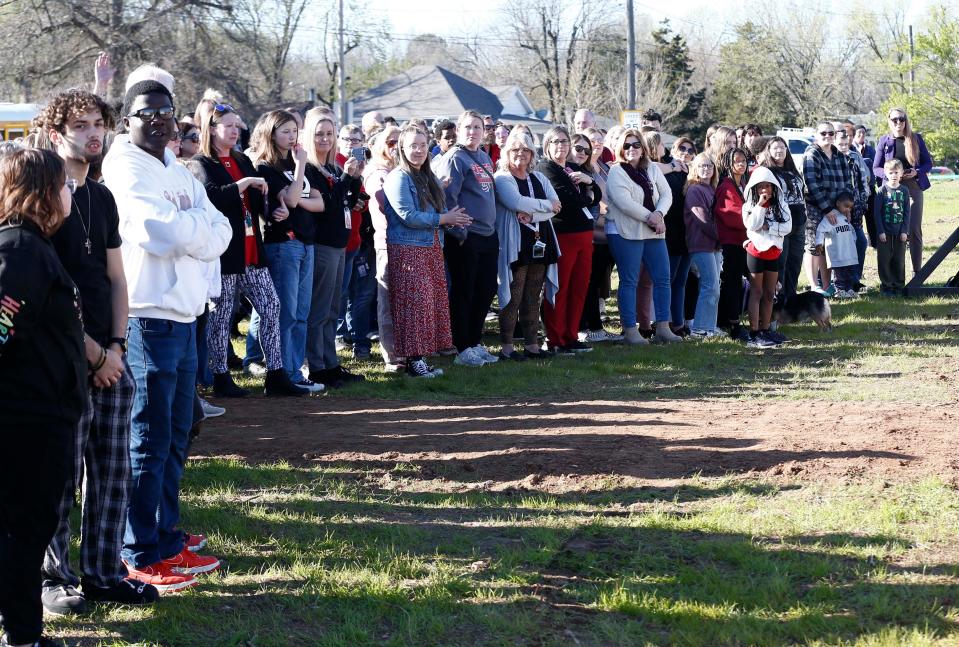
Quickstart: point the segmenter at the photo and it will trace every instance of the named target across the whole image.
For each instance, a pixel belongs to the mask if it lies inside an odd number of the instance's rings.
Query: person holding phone
[[[267,269],[260,224],[265,212],[268,186],[266,180],[258,176],[249,159],[234,149],[239,137],[241,119],[229,104],[216,104],[208,119],[200,124],[199,154],[189,163],[190,170],[204,186],[211,203],[223,213],[230,222],[233,232],[230,244],[220,258],[221,274],[221,294],[214,298],[206,329],[210,363],[214,380],[214,392],[223,397],[243,397],[247,392],[234,383],[227,366],[227,355],[234,304],[238,293],[249,298],[260,318],[259,337],[266,360],[265,393],[270,396],[301,395],[307,393],[293,384],[284,368],[280,341],[278,296]],[[285,205],[280,205],[270,214],[273,219],[285,219],[290,215]]]

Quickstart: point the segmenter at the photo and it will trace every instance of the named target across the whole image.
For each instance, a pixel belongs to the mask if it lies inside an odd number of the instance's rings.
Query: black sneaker
[[[782,344],[788,341],[788,338],[783,334],[777,331],[766,330],[761,333],[768,339],[772,341],[778,345]]]
[[[583,353],[590,352],[594,349],[587,344],[584,343],[577,340],[567,345],[566,348],[570,351],[574,353]]]
[[[751,332],[748,333],[749,339],[745,345],[749,348],[757,348],[764,349],[773,347],[777,345],[760,332]]]
[[[553,354],[555,356],[570,356],[574,355],[574,351],[569,348],[565,346],[554,346],[550,345],[549,349]]]
[[[213,390],[214,394],[220,397],[238,398],[247,396],[248,391],[236,385],[230,373],[214,373],[213,378]]]
[[[522,354],[515,350],[508,354],[505,354],[502,350],[497,354],[500,359],[505,360],[511,360],[521,362],[526,361],[527,358]]]
[[[159,598],[159,593],[155,586],[127,577],[108,587],[100,587],[84,582],[80,585],[87,600],[95,602],[106,602],[127,605],[143,605],[155,603]]]
[[[524,349],[523,356],[528,359],[537,360],[550,359],[554,357],[555,353],[549,350],[540,349],[538,352],[532,352],[527,349]]]
[[[322,369],[318,370],[312,370],[309,372],[308,379],[313,382],[325,385],[326,389],[334,389],[342,387],[345,382],[339,375],[336,369]]]
[[[42,606],[45,610],[56,615],[65,615],[84,614],[87,610],[85,596],[72,585],[53,585],[51,586],[44,586],[41,595]]]
[[[365,376],[352,373],[344,368],[341,364],[330,371],[338,376],[340,380],[346,383],[363,382],[366,380]]]

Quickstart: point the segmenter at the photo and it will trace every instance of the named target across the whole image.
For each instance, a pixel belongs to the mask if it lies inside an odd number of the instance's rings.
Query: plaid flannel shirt
[[[835,200],[840,191],[848,190],[855,195],[855,188],[852,183],[849,160],[833,145],[831,158],[827,158],[824,152],[815,144],[811,144],[804,153],[803,166],[804,177],[807,189],[807,204],[809,210],[815,210],[815,214],[809,214],[819,216],[818,220],[835,207]]]

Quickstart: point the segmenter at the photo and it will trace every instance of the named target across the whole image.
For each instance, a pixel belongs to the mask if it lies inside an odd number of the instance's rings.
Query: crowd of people
[[[469,109],[454,119],[395,121],[372,111],[358,124],[340,124],[329,109],[271,110],[251,124],[223,98],[204,98],[189,115],[175,104],[174,77],[156,66],[142,66],[127,78],[119,114],[100,95],[75,88],[54,96],[38,115],[29,141],[0,149],[0,399],[3,413],[0,482],[0,601],[5,645],[43,645],[41,612],[83,613],[91,602],[142,604],[198,584],[197,575],[219,569],[219,559],[205,554],[206,536],[180,528],[179,487],[195,423],[224,410],[198,398],[197,385],[208,384],[221,399],[247,395],[230,374],[231,365],[263,378],[265,396],[297,397],[365,379],[339,361],[345,347],[359,360],[368,360],[375,339],[386,368],[418,380],[443,376],[431,357],[448,354],[459,367],[530,361],[589,352],[596,343],[640,345],[728,335],[758,349],[788,341],[771,324],[774,302],[795,298],[803,265],[810,285],[824,296],[850,299],[863,291],[862,270],[869,242],[877,249],[882,295],[903,289],[907,245],[914,272],[921,263],[922,197],[932,160],[903,109],[889,111],[889,130],[872,149],[861,126],[823,121],[797,169],[782,137],[764,137],[759,126],[711,127],[703,145],[681,136],[666,150],[658,113],[647,111],[642,128],[599,129],[590,110],[578,110],[571,129],[557,124],[538,137],[525,126],[504,124]],[[79,565],[70,565],[70,512],[77,489],[82,492]],[[245,358],[235,358],[231,343],[238,308],[251,306]],[[621,330],[607,330],[603,323],[615,266]],[[490,311],[497,313],[501,348],[495,353],[482,342]]]

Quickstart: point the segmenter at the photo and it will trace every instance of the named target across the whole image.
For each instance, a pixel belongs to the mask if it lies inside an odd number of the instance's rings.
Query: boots
[[[631,345],[648,345],[649,341],[641,335],[637,326],[624,328],[624,337],[626,342]]]
[[[681,342],[683,338],[674,334],[671,329],[668,321],[663,321],[661,322],[656,322],[655,327],[654,340],[663,343],[670,343]]]
[[[264,393],[268,396],[301,396],[306,394],[305,390],[300,388],[293,384],[284,368],[268,370],[265,376],[264,387]]]
[[[235,384],[230,373],[215,373],[213,376],[213,386],[214,394],[220,397],[224,397],[237,398],[246,396],[249,393]]]

